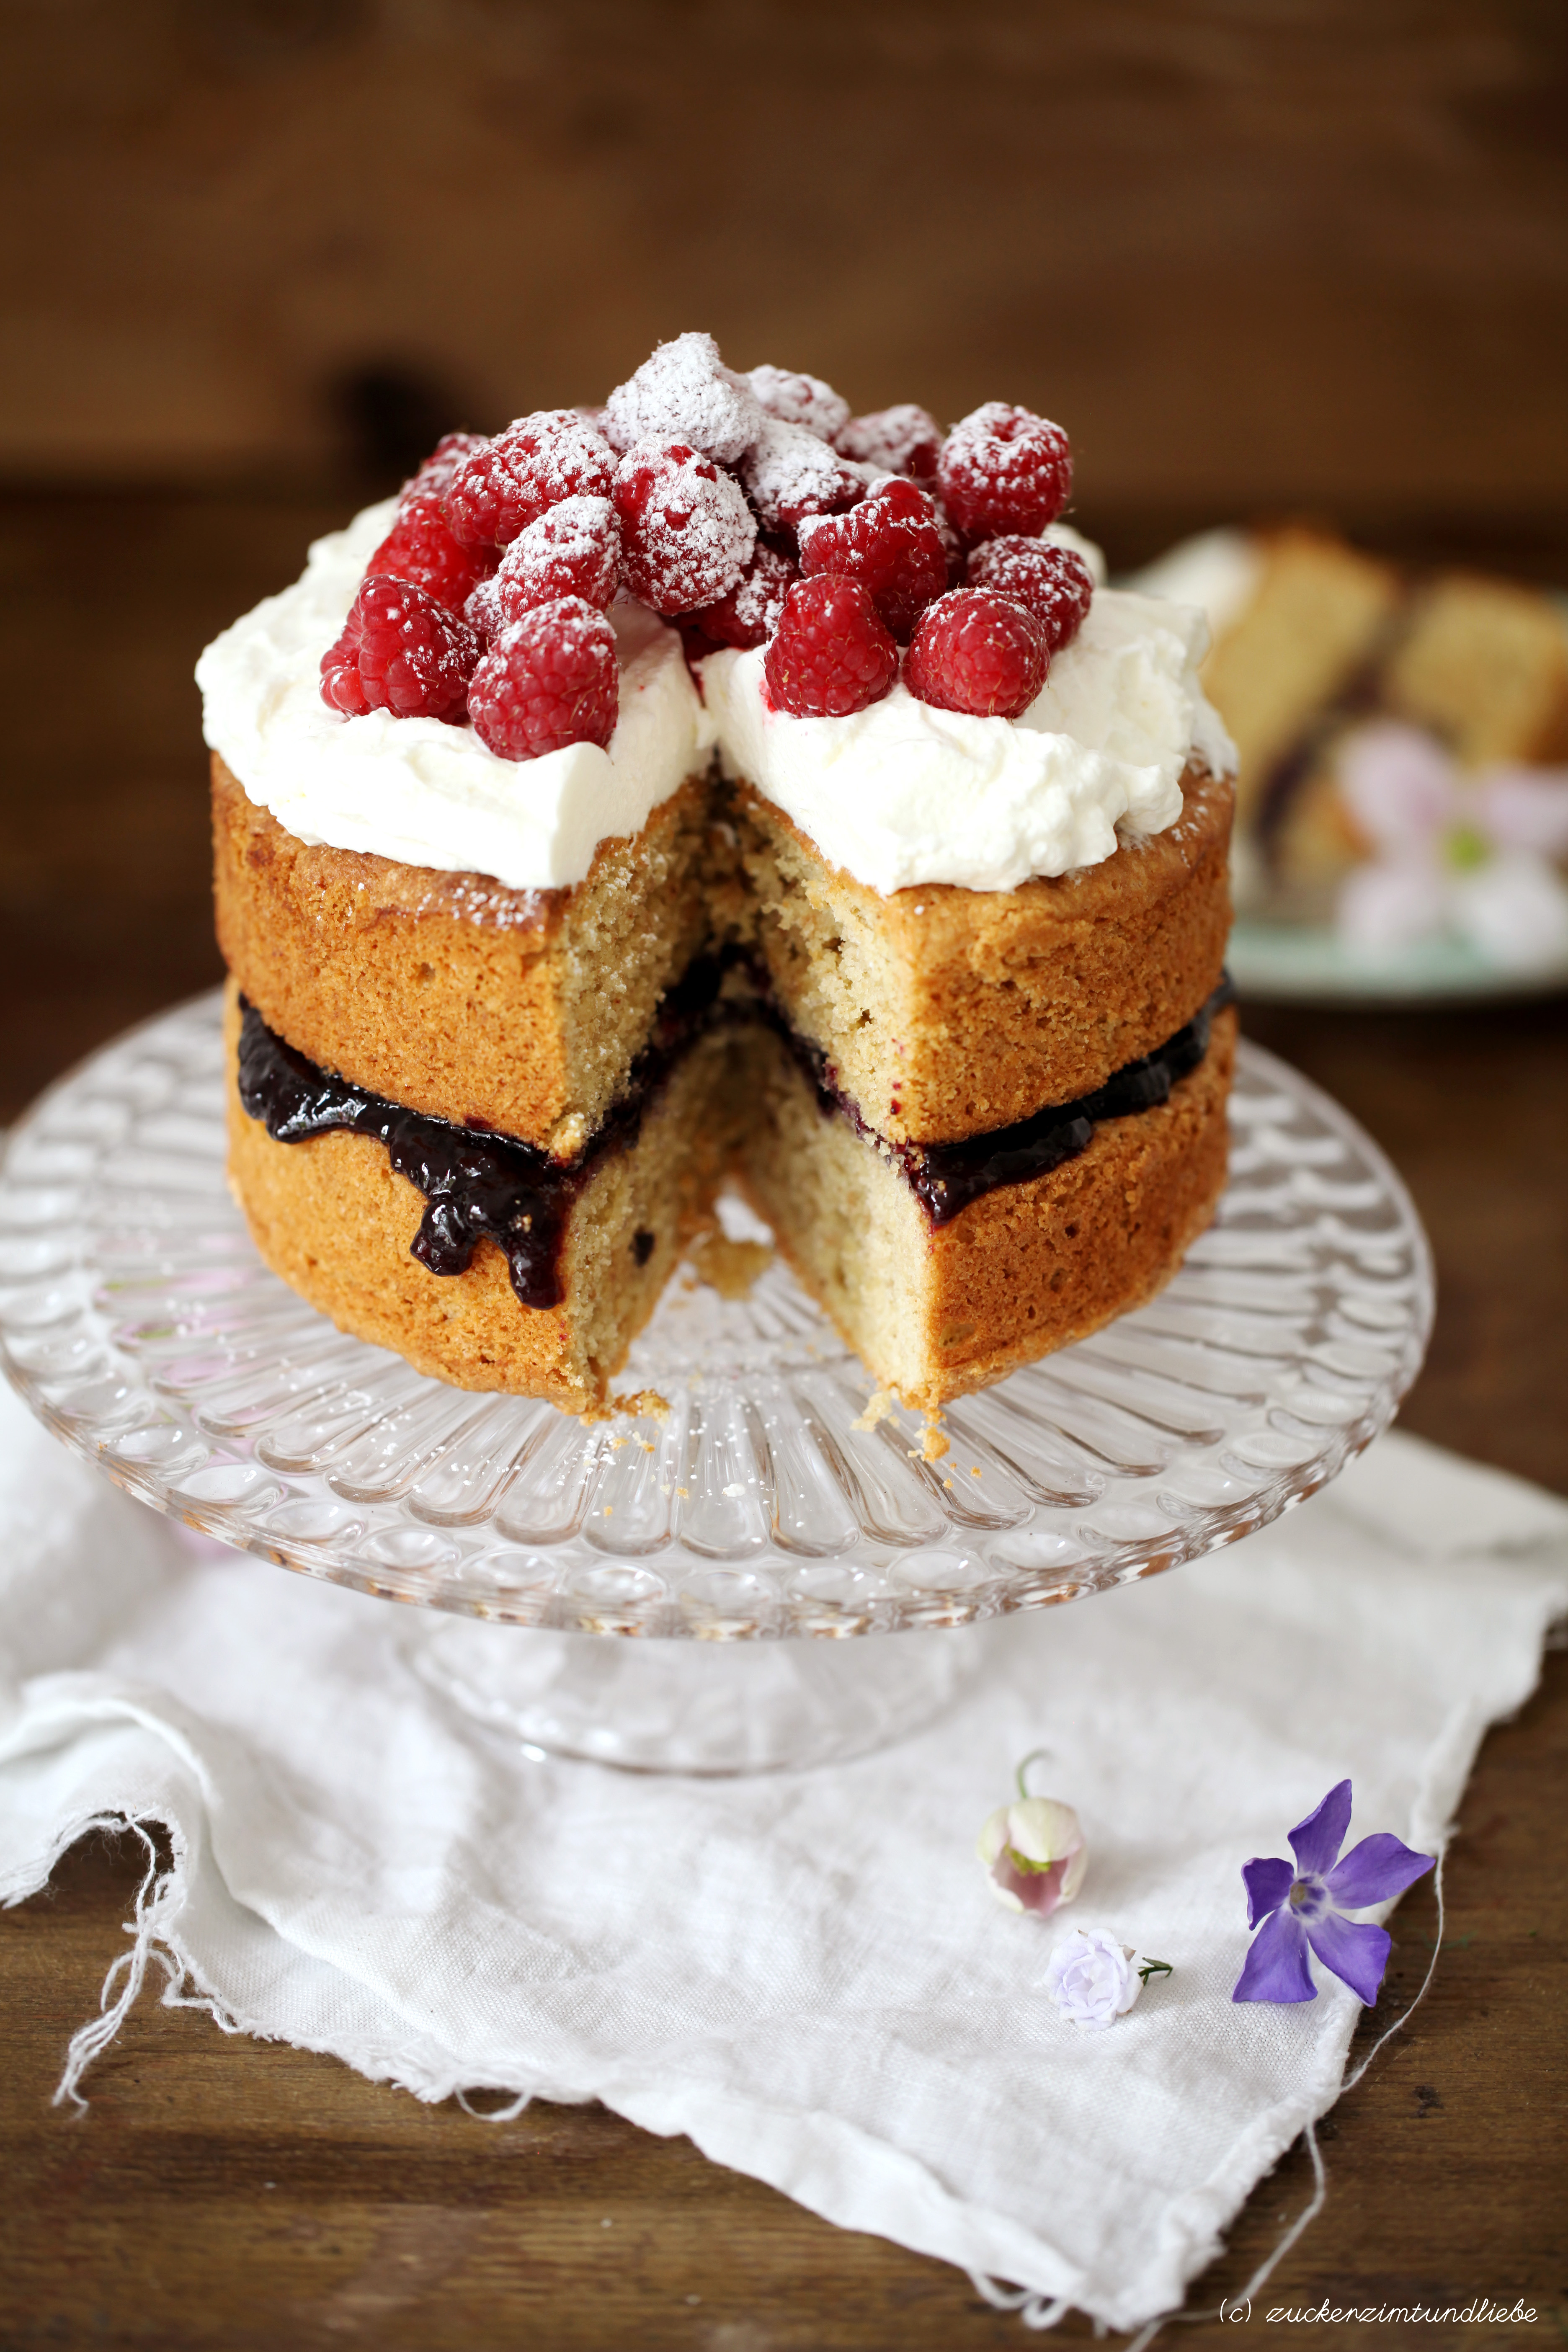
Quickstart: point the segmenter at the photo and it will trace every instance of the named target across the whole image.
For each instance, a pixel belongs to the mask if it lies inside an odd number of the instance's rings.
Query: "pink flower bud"
[[[992,1812],[983,1828],[975,1852],[989,1874],[992,1892],[1005,1907],[1046,1916],[1077,1895],[1087,1869],[1088,1854],[1078,1816],[1070,1807],[1045,1798],[1024,1798]]]

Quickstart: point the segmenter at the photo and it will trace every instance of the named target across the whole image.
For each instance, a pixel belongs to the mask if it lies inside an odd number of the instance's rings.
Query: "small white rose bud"
[[[1072,1808],[1049,1799],[1025,1797],[991,1813],[983,1829],[975,1851],[988,1872],[992,1893],[1007,1908],[1047,1916],[1077,1895],[1087,1869],[1088,1854],[1079,1819]]]
[[[1168,1963],[1137,1959],[1135,1950],[1104,1929],[1074,1927],[1067,1932],[1053,1948],[1045,1974],[1044,1986],[1063,2018],[1086,2031],[1105,2031],[1131,2008],[1152,1973],[1170,1974]]]

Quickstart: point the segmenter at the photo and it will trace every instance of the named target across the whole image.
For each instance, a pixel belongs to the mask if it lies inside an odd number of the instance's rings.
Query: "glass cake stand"
[[[624,1390],[658,1391],[668,1416],[584,1424],[533,1400],[458,1391],[335,1329],[261,1265],[226,1187],[219,996],[169,1011],[102,1050],[48,1091],[16,1128],[0,1171],[0,1358],[12,1382],[47,1425],[132,1494],[222,1541],[306,1574],[411,1604],[408,1654],[453,1704],[536,1748],[638,1768],[722,1772],[822,1762],[857,1753],[926,1721],[984,1655],[986,1622],[1154,1574],[1247,1535],[1324,1485],[1386,1424],[1420,1365],[1434,1307],[1430,1253],[1409,1196],[1380,1151],[1343,1111],[1288,1066],[1244,1041],[1233,1097],[1230,1180],[1215,1223],[1153,1304],[945,1412],[946,1454],[924,1460],[919,1415],[868,1413],[871,1381],[777,1262],[737,1302],[678,1275],[623,1373]]]

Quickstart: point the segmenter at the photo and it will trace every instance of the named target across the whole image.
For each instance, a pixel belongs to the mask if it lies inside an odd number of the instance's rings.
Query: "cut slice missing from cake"
[[[687,335],[657,353],[597,412],[544,412],[489,440],[451,436],[402,496],[314,550],[305,579],[229,631],[204,657],[220,940],[231,971],[230,1180],[267,1262],[335,1321],[458,1386],[536,1393],[572,1412],[598,1412],[676,1262],[710,1229],[720,1187],[738,1181],[878,1382],[928,1410],[1101,1324],[1167,1280],[1219,1197],[1234,1016],[1221,1005],[1230,750],[1195,681],[1205,633],[1195,612],[1107,591],[1095,552],[1058,522],[1071,462],[1057,426],[993,402],[943,438],[918,409],[858,418],[816,378],[725,369],[709,338]]]

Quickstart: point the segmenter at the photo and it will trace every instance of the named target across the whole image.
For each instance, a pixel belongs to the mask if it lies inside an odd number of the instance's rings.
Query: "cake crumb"
[[[590,1131],[588,1122],[581,1112],[572,1112],[559,1120],[550,1133],[547,1148],[552,1160],[563,1162],[570,1161],[579,1154],[589,1139]]]
[[[616,1413],[637,1418],[650,1418],[662,1423],[668,1421],[672,1410],[668,1402],[656,1390],[647,1389],[615,1396],[611,1402]]]
[[[888,1388],[879,1388],[870,1396],[863,1412],[851,1425],[856,1431],[871,1431],[893,1414],[899,1402],[896,1391]]]
[[[771,1244],[750,1241],[734,1241],[717,1230],[699,1235],[688,1249],[688,1259],[700,1282],[710,1287],[728,1301],[744,1299],[758,1278],[773,1262],[774,1252]]]
[[[951,1442],[940,1426],[940,1411],[931,1411],[926,1413],[926,1422],[918,1453],[918,1459],[929,1463],[940,1460],[950,1452]]]

